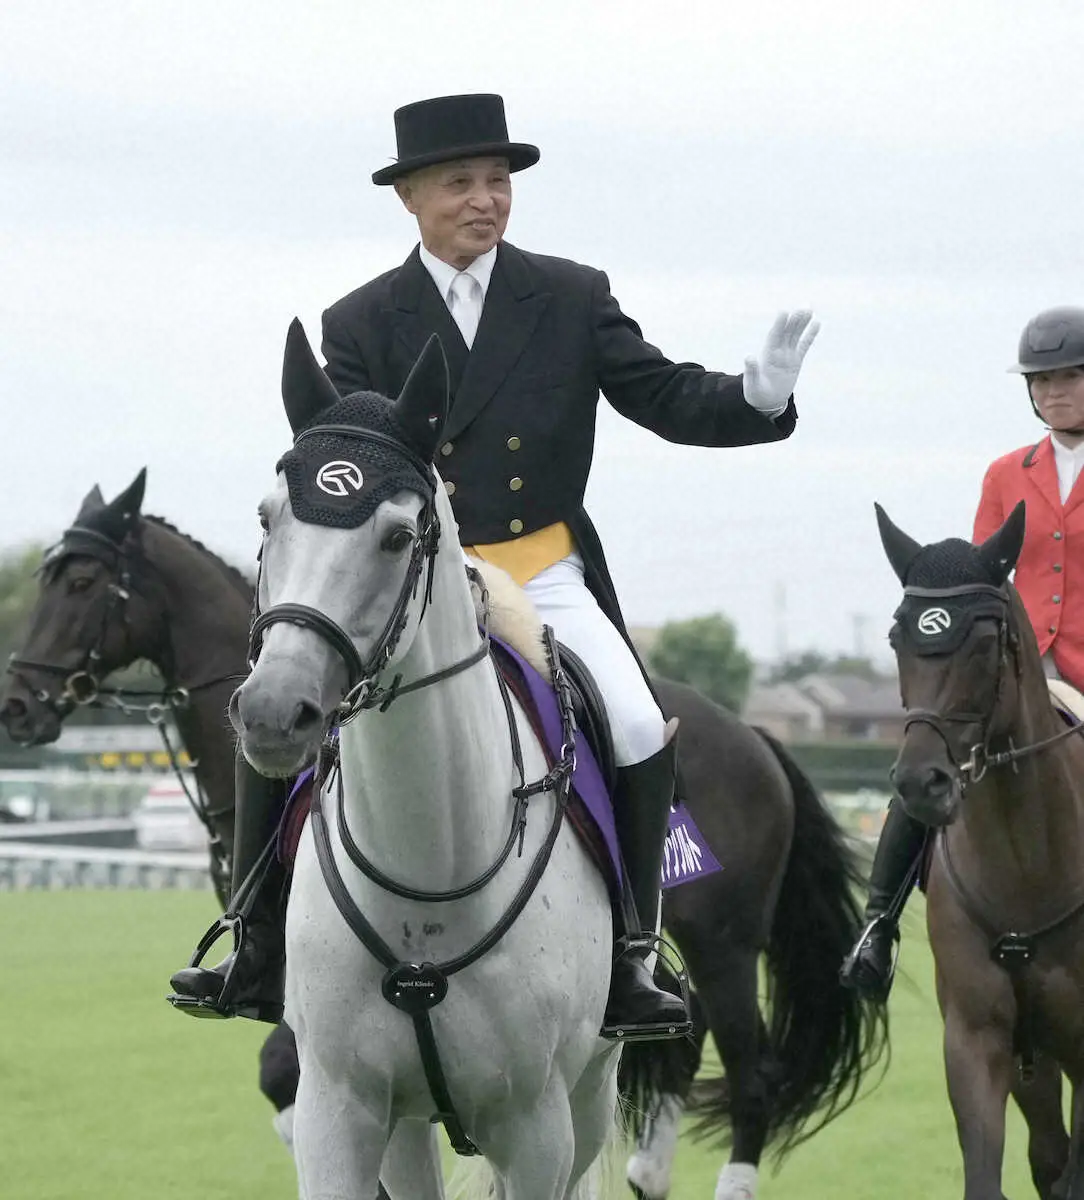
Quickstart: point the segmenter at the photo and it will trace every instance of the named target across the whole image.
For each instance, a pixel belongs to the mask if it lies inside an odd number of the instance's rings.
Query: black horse
[[[766,1147],[784,1153],[850,1104],[886,1044],[882,1012],[837,985],[838,966],[861,929],[854,893],[861,876],[843,833],[801,770],[778,743],[682,684],[656,680],[665,714],[681,719],[680,767],[687,806],[723,870],[664,892],[663,922],[684,956],[693,983],[694,1041],[633,1044],[622,1055],[622,1085],[635,1119],[640,1142],[628,1168],[634,1192],[654,1198],[666,1196],[679,1116],[686,1111],[700,1118],[701,1129],[731,1143],[718,1194],[749,1186]],[[142,657],[156,663],[206,795],[212,830],[228,852],[231,840],[234,737],[225,716],[227,698],[244,670],[252,601],[251,585],[236,570],[162,520],[141,515],[145,473],[108,505],[95,488],[85,500],[74,523],[43,563],[40,593],[24,649],[12,659],[0,717],[15,740],[28,744],[54,740],[64,716],[80,703],[110,699],[102,684],[108,674]],[[289,1113],[296,1081],[296,1058],[289,1028],[278,1026],[261,1052],[261,1087],[278,1109]],[[726,1077],[692,1087],[707,1030],[715,1041]],[[763,1013],[758,1002],[758,964],[765,957],[769,996]]]

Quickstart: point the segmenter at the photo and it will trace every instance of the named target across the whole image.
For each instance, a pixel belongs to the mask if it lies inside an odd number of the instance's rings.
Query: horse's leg
[[[1069,1138],[1065,1129],[1062,1108],[1062,1073],[1058,1064],[1048,1057],[1041,1056],[1036,1059],[1034,1076],[1025,1083],[1016,1071],[1011,1092],[1028,1126],[1028,1157],[1032,1178],[1039,1196],[1045,1200],[1053,1195],[1053,1187],[1065,1171],[1069,1156]]]
[[[487,1119],[479,1129],[478,1143],[492,1165],[499,1181],[497,1190],[502,1200],[564,1200],[573,1166],[575,1134],[568,1094],[558,1079],[552,1077],[549,1086],[529,1109],[512,1109],[510,1105],[495,1119]]]
[[[1084,1196],[1084,1096],[1078,1082],[1074,1080],[1072,1096],[1071,1133],[1067,1162],[1063,1174],[1054,1187],[1051,1196],[1057,1200],[1082,1200]]]
[[[580,1182],[618,1132],[617,1115],[616,1056],[612,1049],[595,1056],[569,1095],[569,1105],[574,1136],[573,1161],[566,1188],[565,1196],[570,1200]]]
[[[314,1063],[301,1072],[295,1104],[293,1152],[298,1175],[300,1200],[370,1200],[378,1194],[381,1163],[389,1137],[387,1123],[364,1106],[343,1080],[330,1078]],[[418,1164],[418,1178],[424,1178],[424,1165]],[[423,1197],[425,1192],[410,1190],[408,1195]]]
[[[640,1200],[663,1200],[669,1193],[671,1173],[688,1092],[699,1068],[708,1027],[698,992],[690,993],[690,1015],[693,1022],[693,1036],[672,1049],[681,1054],[685,1068],[672,1091],[656,1095],[649,1115],[645,1117],[643,1131],[626,1165],[626,1177],[634,1195]]]
[[[735,944],[729,939],[721,939],[706,971],[702,966],[695,979],[725,1074],[728,1113],[733,1137],[730,1159],[720,1171],[714,1200],[752,1200],[756,1193],[758,1166],[769,1131],[770,1099],[765,1075],[764,1056],[768,1039],[757,1001],[757,954],[753,949]]]
[[[285,1022],[281,1022],[272,1029],[259,1051],[259,1089],[277,1110],[272,1122],[276,1132],[288,1150],[292,1150],[294,1105],[298,1083],[299,1069],[295,1038],[292,1031]]]
[[[400,1119],[394,1127],[384,1157],[380,1175],[391,1200],[444,1200],[444,1191],[438,1144],[435,1126],[428,1121]]]
[[[1010,1091],[1014,1064],[1006,1031],[989,1024],[981,1025],[970,1023],[959,1011],[948,1005],[945,1010],[944,1050],[949,1097],[954,1113],[963,1160],[965,1183],[964,1200],[1005,1200],[1001,1187],[1007,1102]]]

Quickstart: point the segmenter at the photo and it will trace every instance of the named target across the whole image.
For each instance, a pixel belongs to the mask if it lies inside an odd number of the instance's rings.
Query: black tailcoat
[[[588,583],[606,613],[624,634],[624,624],[599,540],[582,504],[593,453],[597,402],[600,390],[619,413],[673,442],[701,446],[740,446],[785,439],[794,430],[796,415],[793,403],[774,421],[760,414],[744,401],[741,377],[707,371],[697,364],[674,364],[643,339],[639,327],[620,310],[603,272],[567,260],[525,252],[503,241],[499,247],[478,330],[470,352],[415,247],[405,263],[342,298],[323,313],[323,348],[329,376],[342,395],[365,388],[395,398],[430,334],[439,334],[450,366],[452,402],[436,462],[449,489],[463,545],[498,542],[562,521],[568,523],[585,562]]]

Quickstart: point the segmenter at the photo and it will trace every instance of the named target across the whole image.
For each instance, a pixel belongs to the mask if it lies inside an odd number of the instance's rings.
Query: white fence
[[[162,778],[162,772],[123,770],[111,771],[75,769],[71,766],[25,770],[0,770],[0,805],[21,817],[36,820],[64,817],[119,817],[129,814],[150,787]]]
[[[152,852],[130,849],[62,844],[19,842],[5,838],[0,841],[0,891],[57,890],[77,888],[148,889],[178,888],[193,890],[209,888],[208,856],[201,852]]]

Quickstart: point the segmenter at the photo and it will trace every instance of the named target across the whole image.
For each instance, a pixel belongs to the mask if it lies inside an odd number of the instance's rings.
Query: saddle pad
[[[665,890],[722,870],[722,866],[701,834],[686,807],[681,803],[671,810],[661,872],[661,886]],[[577,769],[573,776],[573,785],[608,849],[614,873],[621,869],[612,803],[591,747],[583,737],[577,743]],[[505,670],[504,655],[508,657],[527,686],[534,706],[541,716],[544,740],[555,760],[560,751],[561,733],[559,710],[555,694],[549,683],[512,649],[497,641],[499,667]],[[511,687],[516,682],[506,674]],[[581,764],[585,770],[581,778]]]
[[[1070,684],[1060,679],[1048,679],[1047,683],[1053,705],[1064,716],[1068,718],[1070,723],[1077,724],[1084,722],[1084,695]]]

